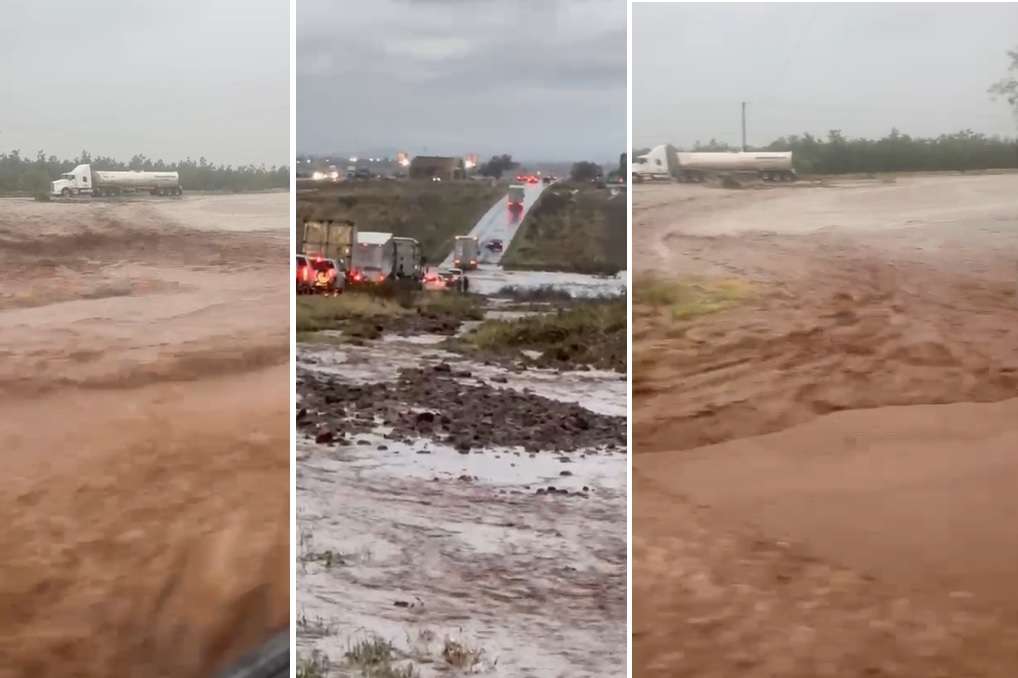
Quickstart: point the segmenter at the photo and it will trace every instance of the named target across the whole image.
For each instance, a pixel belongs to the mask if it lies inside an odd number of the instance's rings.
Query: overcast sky
[[[289,0],[174,0],[170,2],[135,2],[124,0],[89,0],[85,2],[46,2],[38,0],[1,0],[0,5],[0,149],[34,155],[40,149],[63,158],[76,157],[82,149],[127,160],[136,153],[169,161],[204,156],[213,162],[231,164],[289,164]]]
[[[1016,124],[1005,103],[991,101],[986,89],[1005,75],[1009,61],[1005,51],[1018,48],[1018,4],[823,4],[633,5],[633,141],[636,148],[671,142],[682,147],[712,138],[738,145],[740,137],[740,101],[748,100],[748,144],[764,145],[780,136],[808,131],[826,136],[828,130],[839,129],[848,136],[879,137],[895,126],[904,133],[933,136],[966,128],[988,134],[1015,135]]]
[[[299,153],[341,152],[378,154],[404,150],[414,154],[454,155],[475,152],[484,157],[504,151],[524,160],[574,160],[615,161],[626,145],[626,0],[378,0],[337,4],[329,0],[300,0],[297,10],[297,143]]]

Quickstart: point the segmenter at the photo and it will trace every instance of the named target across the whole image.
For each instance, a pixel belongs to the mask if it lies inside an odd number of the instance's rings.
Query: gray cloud
[[[967,128],[988,134],[1015,135],[1015,121],[1004,104],[993,102],[986,93],[988,86],[1006,73],[1006,50],[1018,47],[1018,4],[778,4],[762,3],[702,5],[633,5],[633,144],[638,147],[669,141],[683,146],[711,138],[739,143],[739,101],[749,100],[749,143],[766,143],[777,137],[807,131],[824,135],[831,129],[840,129],[848,136],[883,136],[893,127],[914,135],[935,135]]]
[[[342,13],[328,0],[300,0],[297,15],[297,148],[303,152],[389,152],[401,149],[416,153],[508,152],[529,159],[611,159],[625,148],[625,3],[621,0],[560,0],[556,2],[483,0],[382,0],[344,5]]]
[[[32,154],[41,149],[62,157],[73,157],[82,150],[128,159],[134,152],[168,160],[204,156],[216,162],[236,164],[284,164],[289,162],[289,0],[175,0],[171,4],[94,0],[83,3],[4,0],[0,18],[0,148]]]

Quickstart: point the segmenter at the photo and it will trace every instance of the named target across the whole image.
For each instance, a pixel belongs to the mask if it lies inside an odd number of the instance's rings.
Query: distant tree
[[[516,168],[519,164],[513,160],[510,154],[495,155],[488,161],[482,164],[477,172],[482,176],[492,177],[497,179],[501,177],[505,172]]]
[[[1004,98],[1013,109],[1017,117],[1018,115],[1018,49],[1007,52],[1011,62],[1008,71],[1009,75],[993,84],[988,91],[995,98]]]
[[[231,166],[217,166],[202,158],[201,165],[190,159],[174,163],[167,163],[161,160],[154,161],[140,154],[132,157],[128,164],[107,156],[99,155],[92,156],[84,150],[79,157],[63,161],[52,155],[47,157],[41,149],[33,159],[23,157],[18,149],[7,153],[0,152],[0,193],[36,193],[48,191],[50,181],[69,171],[77,164],[88,161],[98,170],[120,170],[133,169],[178,171],[185,190],[241,191],[252,190],[283,189],[289,186],[289,167],[248,166],[236,168]]]
[[[588,181],[602,177],[602,168],[597,163],[581,161],[573,164],[570,174],[572,180],[577,181]]]

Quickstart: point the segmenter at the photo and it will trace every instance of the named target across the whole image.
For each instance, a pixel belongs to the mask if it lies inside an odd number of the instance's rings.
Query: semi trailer
[[[422,274],[422,251],[419,243],[416,239],[408,237],[393,237],[395,261],[393,272],[396,279],[420,279]]]
[[[453,267],[463,270],[472,270],[477,269],[480,255],[479,241],[477,237],[469,236],[456,236],[454,243],[452,262]]]
[[[353,222],[348,220],[335,221],[331,220],[323,221],[306,221],[301,224],[297,233],[297,253],[313,257],[319,257],[336,260],[348,271],[350,267],[353,247],[357,240],[357,229]]]
[[[353,246],[349,272],[351,282],[360,283],[383,283],[393,274],[396,261],[396,244],[391,233],[379,232],[359,231]]]
[[[90,195],[96,197],[118,195],[126,193],[145,192],[155,195],[180,196],[182,192],[178,171],[114,171],[94,170],[90,164],[82,164],[77,166],[70,172],[61,175],[59,179],[51,182],[51,195],[56,196],[69,197],[79,195]]]
[[[508,205],[510,210],[520,210],[523,208],[525,196],[525,186],[520,184],[509,185],[508,194]]]
[[[634,182],[658,179],[670,179],[674,174],[680,182],[702,182],[710,175],[753,174],[765,181],[794,181],[797,177],[793,164],[792,152],[749,151],[737,152],[676,152],[669,158],[667,147],[662,145],[654,148],[646,154],[635,159],[632,171]]]

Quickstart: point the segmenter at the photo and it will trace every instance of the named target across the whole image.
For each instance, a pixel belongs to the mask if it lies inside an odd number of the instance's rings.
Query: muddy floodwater
[[[735,281],[743,297],[726,309],[681,322],[646,303],[633,308],[633,667],[640,676],[1013,676],[1018,665],[1018,544],[1013,525],[1018,453],[1018,173],[978,176],[902,176],[877,179],[828,179],[818,183],[743,190],[683,185],[639,186],[634,193],[634,258],[639,272],[706,283]]]
[[[468,672],[517,677],[624,675],[626,650],[626,530],[625,381],[615,372],[515,371],[468,361],[442,349],[426,337],[390,337],[361,346],[298,345],[298,407],[322,419],[299,433],[297,478],[298,524],[298,655],[307,657],[317,650],[330,659],[339,675],[355,675],[343,656],[358,642],[376,636],[392,643],[402,664],[412,663],[423,677],[445,675],[452,669],[442,651],[449,641],[470,649],[474,658]],[[436,399],[453,400],[460,394],[504,404],[508,418],[529,407],[561,413],[562,425],[586,418],[584,436],[607,427],[611,440],[623,440],[564,452],[553,448],[567,443],[547,438],[524,445],[465,446],[456,442],[462,431],[480,424],[457,419],[455,412],[471,410],[418,399],[404,406],[427,425],[417,433],[384,425],[395,416],[387,402],[399,397],[401,383],[409,393],[419,393],[421,375],[433,375]],[[324,427],[343,442],[315,443]],[[353,400],[339,397],[342,384],[360,390]],[[338,413],[329,419],[317,409]]]
[[[0,469],[5,485],[0,508],[4,529],[0,538],[0,676],[204,676],[288,623],[288,267],[287,194],[186,195],[182,198],[48,202],[0,199]]]

